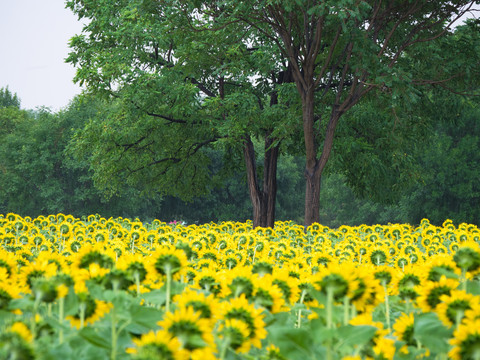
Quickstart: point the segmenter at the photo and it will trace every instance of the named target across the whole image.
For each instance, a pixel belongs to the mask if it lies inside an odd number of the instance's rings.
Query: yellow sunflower
[[[440,297],[441,303],[438,304],[435,311],[442,322],[448,327],[459,325],[467,312],[479,307],[480,305],[479,297],[462,290],[452,290],[449,295],[443,295]]]
[[[221,308],[219,318],[223,320],[234,319],[238,319],[243,321],[248,325],[249,333],[249,338],[252,345],[258,348],[261,348],[261,340],[266,337],[267,333],[263,319],[264,317],[261,310],[256,308],[252,303],[251,305],[243,294],[239,297],[221,302]]]
[[[450,343],[453,347],[451,351],[448,354],[452,360],[473,360],[478,359],[480,346],[480,319],[476,319],[474,320],[468,320],[463,322],[454,332],[453,337],[450,341]]]
[[[286,311],[285,300],[282,291],[278,285],[274,284],[272,276],[268,274],[260,278],[254,278],[253,282],[254,284],[254,290],[252,296],[252,301],[256,304],[266,309],[272,313],[276,313]]]
[[[73,327],[79,329],[88,324],[92,324],[100,319],[109,312],[113,305],[104,301],[93,299],[88,293],[86,296],[82,296],[79,305],[77,312],[73,315],[66,316],[65,320],[68,320]]]
[[[192,307],[194,311],[199,313],[201,318],[206,319],[212,322],[212,326],[214,324],[218,316],[219,308],[219,302],[212,293],[207,296],[204,292],[197,291],[193,289],[188,289],[177,295],[172,299],[178,308]]]
[[[232,349],[238,353],[246,353],[250,350],[251,346],[250,336],[250,331],[247,323],[240,319],[232,318],[234,319],[227,319],[219,325],[218,334],[223,343],[223,347],[222,352],[227,347]]]
[[[179,309],[174,312],[166,312],[164,320],[158,322],[158,325],[172,336],[177,337],[182,345],[182,348],[186,350],[192,359],[199,359],[212,360],[216,359],[215,355],[216,349],[213,333],[213,329],[210,321],[202,318],[200,312],[195,312],[192,307],[188,307]]]
[[[403,313],[399,318],[397,318],[393,326],[394,332],[394,336],[400,341],[404,342],[406,344],[402,347],[401,352],[408,353],[407,346],[415,346],[417,345],[416,341],[414,337],[414,317],[413,313],[407,314]]]
[[[189,354],[187,350],[182,349],[182,345],[179,339],[173,336],[168,332],[164,330],[154,331],[153,330],[143,335],[138,339],[132,339],[136,347],[127,349],[128,353],[133,354],[133,358],[139,360],[163,360],[167,359],[176,360],[189,360]]]
[[[455,289],[459,286],[459,282],[453,279],[449,279],[444,276],[442,276],[439,281],[427,281],[422,284],[415,287],[415,291],[420,295],[417,299],[417,305],[421,308],[423,312],[427,312],[434,311],[437,306],[442,302],[441,297],[443,295],[450,295],[451,291]]]
[[[186,275],[186,273],[188,262],[185,252],[174,247],[169,247],[165,246],[159,248],[153,252],[146,266],[151,276],[162,278],[170,274],[173,279],[180,279],[182,275]]]
[[[244,294],[247,299],[250,299],[252,296],[254,288],[254,283],[255,279],[258,279],[258,274],[252,274],[252,266],[238,266],[229,271],[223,272],[221,277],[222,285],[223,290],[221,296],[224,297],[237,297]]]

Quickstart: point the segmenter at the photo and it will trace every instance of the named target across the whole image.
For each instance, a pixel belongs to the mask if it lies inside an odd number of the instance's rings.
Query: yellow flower
[[[136,347],[127,349],[128,353],[133,354],[133,358],[139,360],[139,359],[146,360],[154,360],[156,359],[161,360],[165,359],[180,360],[188,360],[189,356],[188,352],[182,349],[182,345],[178,338],[172,336],[171,334],[164,330],[154,331],[152,330],[147,333],[142,335],[139,339],[132,339]]]
[[[252,268],[248,266],[238,266],[230,270],[222,273],[222,292],[221,296],[224,297],[230,296],[237,297],[244,294],[247,299],[251,298],[253,293],[254,287],[253,283],[255,279],[258,279],[258,275],[252,273]]]
[[[245,353],[249,351],[251,347],[250,335],[250,331],[248,325],[245,321],[238,319],[235,318],[231,319],[226,319],[219,327],[219,337],[222,341],[227,342],[228,346],[238,353]]]
[[[108,313],[113,306],[113,304],[100,300],[94,299],[91,295],[86,292],[80,292],[79,295],[79,304],[77,312],[73,315],[66,316],[66,318],[72,326],[78,329],[85,325],[94,323]]]
[[[220,319],[238,319],[244,321],[248,326],[250,332],[249,337],[252,345],[258,348],[261,348],[261,340],[265,338],[267,334],[265,328],[265,324],[263,320],[264,316],[261,314],[261,310],[254,307],[254,305],[250,304],[243,294],[240,297],[234,298],[227,301],[223,301],[221,304]]]
[[[394,358],[395,352],[395,344],[394,340],[389,338],[384,337],[380,337],[382,338],[377,339],[373,348],[373,352],[378,356],[383,359],[390,360]]]
[[[435,310],[436,306],[441,303],[441,295],[449,295],[451,291],[457,288],[460,283],[456,280],[452,279],[448,279],[444,276],[442,276],[439,281],[428,281],[422,284],[415,287],[415,291],[420,295],[417,299],[417,305],[421,308],[423,312],[429,312]]]
[[[460,324],[467,311],[472,310],[479,307],[480,305],[479,297],[468,293],[462,290],[452,290],[449,295],[443,295],[440,299],[442,302],[438,304],[435,310],[442,322],[448,327]]]
[[[154,252],[152,254],[146,266],[151,276],[163,278],[169,274],[175,279],[180,279],[182,275],[185,275],[188,263],[188,261],[184,251],[171,247],[164,246],[159,248]]]
[[[210,321],[202,318],[200,313],[194,311],[192,307],[178,309],[174,312],[166,312],[164,320],[158,322],[158,325],[173,336],[177,337],[180,341],[184,349],[188,351],[191,358],[215,359],[216,346],[214,340],[213,329]]]
[[[394,332],[394,336],[396,336],[398,340],[402,341],[406,343],[402,349],[403,352],[408,353],[407,346],[416,346],[416,342],[414,338],[414,318],[413,313],[406,314],[402,312],[402,315],[398,318],[393,326]]]
[[[285,306],[285,300],[282,291],[279,286],[273,283],[273,279],[271,275],[267,274],[261,278],[254,278],[254,290],[252,296],[252,301],[256,304],[260,306],[265,308],[272,313],[276,313],[289,310]]]
[[[207,296],[204,292],[197,291],[193,289],[188,289],[177,295],[172,299],[178,308],[192,307],[194,311],[199,313],[201,318],[211,321],[213,325],[216,320],[219,310],[219,302],[212,293]]]
[[[11,326],[10,331],[14,332],[18,334],[27,342],[32,342],[33,338],[32,334],[27,326],[22,322],[16,322]]]
[[[480,348],[480,319],[476,319],[474,320],[467,320],[458,327],[454,332],[453,337],[450,341],[450,343],[453,347],[451,351],[448,354],[451,359],[455,360],[474,359],[478,358],[478,352]]]
[[[69,290],[68,287],[63,284],[61,284],[56,287],[57,292],[57,298],[65,298],[68,293]]]

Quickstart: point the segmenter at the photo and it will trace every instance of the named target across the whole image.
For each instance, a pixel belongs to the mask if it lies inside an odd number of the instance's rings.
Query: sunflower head
[[[128,349],[127,352],[133,354],[133,358],[137,360],[188,360],[189,357],[188,352],[182,349],[182,345],[178,338],[172,336],[171,334],[164,330],[160,330],[155,332],[153,330],[143,335],[138,339],[132,340],[137,347]]]
[[[227,343],[235,352],[241,353],[245,353],[249,351],[251,346],[250,337],[250,331],[247,323],[242,320],[233,318],[234,319],[226,319],[219,327],[219,338],[223,341]]]
[[[450,343],[453,347],[449,354],[449,358],[456,360],[473,359],[477,359],[480,350],[480,319],[476,319],[474,320],[468,320],[463,322],[454,332],[453,337],[450,341]]]

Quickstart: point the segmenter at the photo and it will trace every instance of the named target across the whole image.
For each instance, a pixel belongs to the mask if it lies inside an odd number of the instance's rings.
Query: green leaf
[[[107,341],[105,337],[100,335],[95,329],[95,328],[88,326],[87,326],[83,328],[78,332],[79,336],[86,340],[90,343],[98,347],[100,347],[106,349],[110,349],[111,347],[110,343]]]
[[[448,341],[452,335],[452,331],[446,328],[435,313],[426,313],[415,316],[414,327],[414,336],[418,341],[429,349],[433,353],[447,353],[449,349]]]
[[[341,342],[347,345],[353,346],[356,345],[363,345],[369,342],[373,337],[377,329],[376,327],[367,325],[361,325],[357,326],[347,325],[348,326],[343,326],[338,329],[338,335]]]

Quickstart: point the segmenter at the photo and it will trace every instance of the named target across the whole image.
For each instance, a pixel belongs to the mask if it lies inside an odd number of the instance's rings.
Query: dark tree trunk
[[[279,152],[278,146],[272,146],[273,140],[267,135],[265,139],[265,154],[263,178],[263,189],[260,188],[256,168],[255,152],[253,144],[249,136],[246,136],[244,140],[244,155],[247,173],[247,179],[250,197],[253,209],[253,227],[274,227],[275,217],[276,191],[277,191],[276,176],[277,164]]]
[[[320,194],[320,185],[321,173],[323,169],[319,167],[319,162],[317,159],[317,148],[314,125],[314,96],[313,85],[302,95],[302,108],[305,146],[306,156],[305,179],[306,179],[304,223],[305,228],[315,222],[319,222]]]

